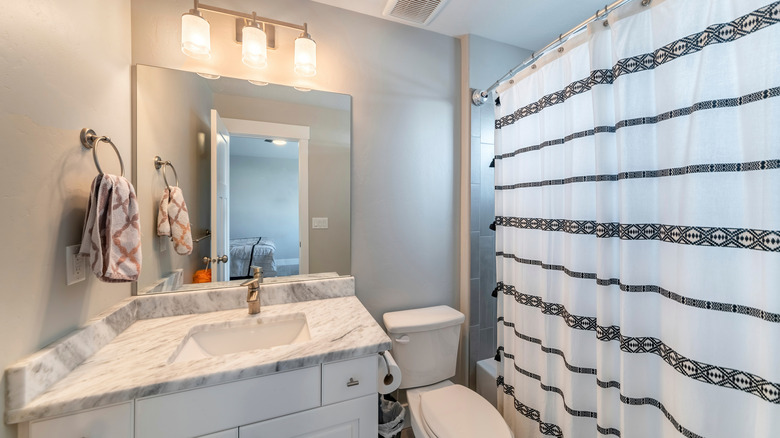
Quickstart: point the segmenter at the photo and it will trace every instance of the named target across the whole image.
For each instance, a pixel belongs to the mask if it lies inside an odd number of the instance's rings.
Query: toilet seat
[[[420,395],[420,406],[421,422],[426,432],[432,438],[471,438],[476,437],[511,438],[512,434],[502,417],[494,407],[478,394],[461,385],[451,385],[445,387],[425,392]]]

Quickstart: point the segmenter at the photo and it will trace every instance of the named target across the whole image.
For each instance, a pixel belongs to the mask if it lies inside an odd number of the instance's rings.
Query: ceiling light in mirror
[[[269,82],[256,80],[248,80],[249,83],[258,86],[265,86],[269,84]]]
[[[300,86],[294,86],[293,88],[301,92],[307,92],[311,91],[311,88],[304,87]]]
[[[213,80],[219,79],[221,76],[217,74],[213,74],[200,72],[197,72],[198,75],[206,79]]]
[[[287,141],[283,139],[274,139],[271,141],[274,145],[281,146],[285,146],[287,143]]]
[[[196,59],[210,59],[210,26],[208,21],[204,19],[197,9],[191,9],[189,12],[182,15],[182,32],[181,49],[183,53]]]
[[[249,67],[257,69],[261,69],[267,67],[267,36],[256,21],[243,27],[242,32],[242,62]]]

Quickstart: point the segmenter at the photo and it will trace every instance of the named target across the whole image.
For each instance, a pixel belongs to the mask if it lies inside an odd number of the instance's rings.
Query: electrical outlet
[[[328,227],[328,219],[327,217],[321,218],[314,217],[313,219],[312,217],[312,228],[315,229],[327,229]]]
[[[66,284],[71,285],[86,280],[86,262],[85,257],[82,257],[79,253],[81,245],[72,245],[66,247]]]

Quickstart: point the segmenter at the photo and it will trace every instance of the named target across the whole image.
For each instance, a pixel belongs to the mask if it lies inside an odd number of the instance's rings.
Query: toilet
[[[411,423],[415,438],[472,438],[477,437],[512,438],[513,434],[496,409],[480,395],[461,385],[455,384],[449,380],[455,374],[461,323],[466,319],[463,314],[447,306],[432,307],[385,313],[382,318],[392,342],[392,353],[401,371],[401,389],[405,389],[411,414]]]

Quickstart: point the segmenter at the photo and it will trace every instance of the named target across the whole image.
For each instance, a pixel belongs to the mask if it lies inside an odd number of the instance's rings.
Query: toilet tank
[[[455,374],[460,331],[460,325],[466,319],[463,314],[447,306],[432,307],[385,313],[383,317],[384,323],[392,342],[392,354],[401,370],[401,389],[428,385],[448,379]]]

